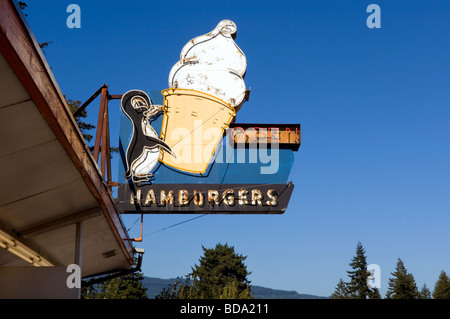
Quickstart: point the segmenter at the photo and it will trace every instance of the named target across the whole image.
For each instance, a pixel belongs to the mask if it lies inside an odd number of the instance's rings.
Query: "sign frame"
[[[126,199],[117,204],[120,212],[124,214],[149,213],[154,214],[248,214],[283,214],[286,210],[294,187],[293,183],[279,184],[150,184],[142,185],[137,187],[132,183],[124,183],[119,190],[119,198]]]

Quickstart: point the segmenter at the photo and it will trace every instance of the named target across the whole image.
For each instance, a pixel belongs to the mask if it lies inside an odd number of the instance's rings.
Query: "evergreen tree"
[[[91,141],[93,137],[89,132],[90,131],[95,128],[95,126],[91,124],[87,123],[82,120],[87,117],[87,113],[86,110],[82,110],[75,118],[76,122],[87,144]],[[79,109],[81,105],[81,101],[78,100],[74,101],[70,99],[66,99],[69,107],[72,114]]]
[[[81,298],[84,299],[95,299],[96,291],[96,285],[89,285],[89,286],[81,288]]]
[[[25,17],[26,16],[28,15],[24,12],[25,10],[28,6],[25,2],[21,1],[19,1],[17,2],[20,8],[24,13]]]
[[[408,273],[401,259],[399,257],[398,260],[395,272],[390,274],[394,277],[389,279],[389,285],[387,293],[385,298],[392,299],[418,299],[420,296],[413,275]]]
[[[248,296],[243,292],[249,290],[249,282],[246,276],[250,275],[244,262],[247,257],[237,254],[232,246],[224,245],[218,243],[214,249],[207,249],[202,246],[204,254],[199,261],[199,265],[195,265],[191,272],[187,277],[191,282],[190,288],[184,287],[180,292],[182,297],[204,299],[218,299],[223,295],[225,287],[235,290],[234,295],[239,296],[243,293],[242,297]]]
[[[250,281],[246,278],[250,273],[243,261],[248,257],[236,254],[233,246],[223,245],[219,243],[214,249],[207,249],[202,246],[204,254],[199,260],[199,265],[194,266],[191,273],[187,275],[185,283],[178,283],[163,290],[157,299],[167,298],[168,299],[175,297],[181,299],[247,299],[252,298],[249,285]]]
[[[333,293],[330,297],[330,299],[348,299],[350,298],[347,286],[345,282],[341,279],[340,279]]]
[[[18,1],[19,8],[21,9],[25,17],[29,16],[28,15],[25,11],[28,6],[26,2],[20,1]],[[45,53],[45,48],[49,46],[48,45],[52,43],[52,41],[47,41],[49,42],[45,42],[39,43],[39,45],[43,52]]]
[[[435,285],[433,293],[433,298],[436,299],[450,299],[450,280],[445,271],[442,270],[438,279]]]
[[[77,124],[87,145],[93,139],[93,135],[90,134],[91,131],[97,127],[91,124],[84,121],[88,116],[86,109],[84,109],[74,117]],[[66,99],[67,103],[72,114],[76,112],[81,106],[81,101],[77,100]],[[110,154],[112,158],[113,153],[117,153],[119,149],[118,147],[110,147]],[[93,152],[95,146],[89,146],[90,151]]]
[[[431,293],[427,286],[425,285],[427,284],[424,284],[419,293],[419,299],[431,299]]]
[[[169,284],[167,288],[163,288],[159,295],[155,296],[155,299],[178,299],[179,289],[180,286],[186,287],[190,285],[189,284],[188,280],[184,280],[184,283],[182,283],[182,279],[178,277],[177,277],[176,281],[172,284]]]
[[[364,299],[368,298],[373,299],[379,298],[379,294],[378,290],[370,288],[368,284],[368,279],[370,275],[369,271],[367,269],[367,264],[366,260],[365,251],[361,243],[359,241],[356,249],[356,256],[352,260],[350,264],[353,270],[351,271],[347,271],[350,281],[347,285],[347,290],[350,298],[355,299]]]
[[[231,279],[225,286],[221,294],[220,294],[218,298],[221,299],[250,299],[252,298],[250,290],[250,288],[247,284],[247,287],[243,290],[239,289],[240,284],[238,280],[234,279]]]
[[[381,295],[378,289],[376,288],[372,288],[371,290],[371,294],[369,295],[369,299],[381,299]]]
[[[82,298],[85,299],[147,299],[147,290],[142,284],[143,274],[140,272],[135,272],[130,274],[108,280],[100,284],[93,287],[89,287],[83,290]]]

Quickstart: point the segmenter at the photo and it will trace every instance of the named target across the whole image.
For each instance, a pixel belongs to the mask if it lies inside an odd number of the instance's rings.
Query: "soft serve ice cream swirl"
[[[232,107],[237,108],[243,103],[246,89],[244,79],[247,64],[245,55],[233,40],[237,29],[235,23],[229,20],[224,20],[219,23],[215,29],[204,35],[194,38],[185,45],[181,52],[180,59],[172,68],[169,75],[169,86],[172,88],[179,88],[190,89],[213,95],[231,105]]]

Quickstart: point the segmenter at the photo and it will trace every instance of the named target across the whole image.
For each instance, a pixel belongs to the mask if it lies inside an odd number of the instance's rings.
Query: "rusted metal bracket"
[[[100,167],[103,178],[106,180],[108,188],[111,192],[113,186],[118,186],[118,182],[112,182],[111,167],[111,153],[109,129],[109,124],[108,101],[114,99],[121,99],[123,95],[110,95],[108,91],[108,84],[103,84],[100,88],[73,113],[73,117],[81,114],[91,102],[101,94],[100,107],[97,124],[93,155],[97,165],[100,155]]]
[[[78,116],[82,112],[102,91],[102,89],[106,86],[108,85],[104,84],[87,100],[76,110],[73,114],[74,117]]]
[[[135,238],[131,239],[125,238],[124,240],[132,241],[137,242],[142,242],[143,240],[143,215],[145,214],[141,213],[141,217],[140,232],[140,236],[139,238]]]

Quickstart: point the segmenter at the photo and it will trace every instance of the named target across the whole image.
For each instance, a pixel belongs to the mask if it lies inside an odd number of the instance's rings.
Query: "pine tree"
[[[249,289],[249,281],[247,277],[250,273],[244,263],[245,257],[236,253],[233,246],[223,245],[219,243],[214,249],[207,249],[202,246],[204,254],[199,261],[199,265],[195,265],[191,272],[187,277],[191,282],[189,288],[181,286],[180,297],[204,299],[218,299],[222,295],[224,290],[227,285],[231,285],[236,286],[236,296]]]
[[[87,143],[88,143],[92,140],[93,136],[91,134],[87,133],[96,127],[95,126],[91,124],[84,122],[83,119],[84,119],[88,116],[86,110],[82,110],[75,118],[76,122],[86,142]],[[77,100],[66,99],[69,107],[72,114],[79,109],[81,105],[81,101]]]
[[[248,286],[243,290],[238,289],[240,285],[237,279],[231,279],[225,286],[222,292],[218,297],[218,299],[251,299],[252,297],[250,291],[250,287]]]
[[[143,274],[140,272],[135,272],[130,274],[108,280],[94,287],[90,287],[83,290],[83,299],[147,299],[147,290],[142,284]]]
[[[91,131],[97,127],[91,124],[84,121],[88,116],[86,109],[85,109],[80,112],[74,117],[82,135],[87,145],[93,139],[93,135],[90,134]],[[81,101],[77,100],[66,99],[67,103],[72,114],[76,112],[81,106]],[[115,153],[117,153],[119,149],[118,147],[110,147],[111,157]],[[93,152],[95,146],[89,146],[90,151]]]
[[[450,299],[450,280],[445,271],[442,270],[438,279],[435,285],[433,293],[433,298],[436,299]]]
[[[425,285],[427,284],[424,284],[419,293],[419,299],[431,299],[431,293],[427,286]]]
[[[376,288],[371,288],[371,294],[369,295],[369,299],[381,299],[381,295],[378,289]]]
[[[188,280],[184,280],[179,277],[177,277],[177,278],[173,284],[169,284],[168,287],[164,288],[163,289],[159,294],[155,296],[155,299],[178,299],[179,293],[179,288],[182,287],[181,289],[183,290],[190,285]]]
[[[367,269],[367,264],[366,260],[365,251],[361,243],[358,242],[356,250],[356,256],[352,260],[350,264],[353,270],[351,271],[347,271],[350,281],[347,285],[348,294],[350,298],[355,299],[368,299],[366,298],[375,299],[379,297],[378,290],[371,289],[368,285],[368,279],[370,275],[369,271]]]
[[[406,269],[402,260],[399,257],[398,260],[395,272],[390,274],[394,277],[389,279],[389,285],[386,296],[387,299],[418,299],[420,296],[413,275],[408,273]]]
[[[191,273],[186,276],[185,283],[177,283],[163,290],[157,298],[160,299],[169,299],[173,298],[186,299],[248,299],[252,298],[249,285],[250,283],[246,276],[250,275],[244,262],[247,257],[236,253],[233,246],[223,245],[219,243],[214,249],[207,249],[202,246],[204,254],[199,261],[199,265],[194,266]]]
[[[340,279],[333,293],[330,297],[330,299],[348,299],[350,298],[347,286],[345,282],[341,279]]]

